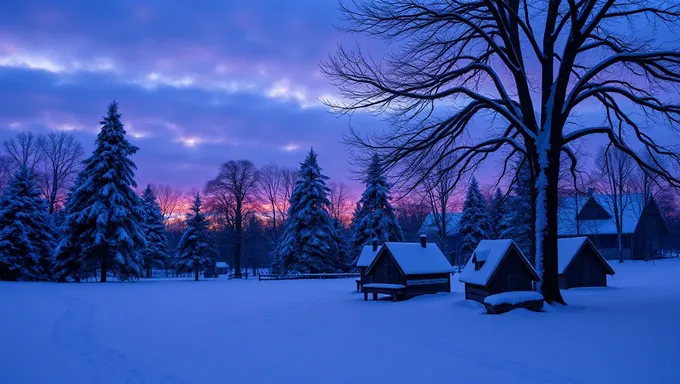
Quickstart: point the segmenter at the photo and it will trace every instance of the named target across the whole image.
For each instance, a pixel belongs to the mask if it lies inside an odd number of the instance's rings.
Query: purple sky
[[[340,42],[354,44],[356,37],[344,35],[333,27],[339,16],[335,1],[304,0],[284,3],[270,0],[178,2],[159,0],[105,0],[97,1],[65,0],[57,2],[46,0],[4,2],[0,14],[0,139],[5,139],[22,130],[41,132],[53,129],[73,130],[89,151],[108,103],[114,99],[119,102],[124,122],[133,142],[142,149],[134,158],[138,166],[138,183],[168,183],[183,189],[199,188],[216,174],[219,164],[230,159],[251,159],[258,167],[272,160],[282,165],[297,166],[312,145],[319,153],[319,160],[326,173],[333,178],[345,178],[349,175],[346,148],[339,142],[348,128],[348,119],[331,114],[318,102],[318,98],[333,95],[334,91],[320,73],[318,65]],[[351,124],[360,129],[370,129],[382,122],[367,116],[355,116]]]
[[[335,91],[320,73],[319,64],[340,43],[352,45],[362,37],[343,33],[336,29],[340,15],[334,0],[298,0],[294,1],[256,0],[239,1],[205,0],[200,2],[153,0],[24,0],[3,2],[0,12],[0,141],[22,131],[44,132],[51,129],[72,130],[90,151],[101,119],[110,100],[117,100],[132,141],[142,149],[134,158],[138,166],[138,184],[164,183],[186,190],[201,188],[207,180],[215,176],[220,163],[233,159],[251,159],[258,167],[271,161],[296,168],[312,145],[319,154],[320,164],[331,178],[348,181],[347,148],[339,142],[348,129],[349,118],[331,114],[318,102],[318,98],[333,97]],[[384,122],[359,112],[353,116],[352,125],[360,131],[384,128]],[[584,111],[584,125],[601,120],[601,111]],[[360,45],[379,56],[379,44],[363,38]],[[478,178],[492,180],[493,163]],[[677,135],[666,132],[664,138],[678,143]],[[593,149],[602,142],[597,140],[587,142]],[[356,183],[349,182],[358,193]],[[658,38],[669,33],[660,31]]]

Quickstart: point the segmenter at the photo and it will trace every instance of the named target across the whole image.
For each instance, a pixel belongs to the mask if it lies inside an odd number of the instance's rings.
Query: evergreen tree
[[[146,272],[146,277],[150,278],[152,274],[152,267],[155,266],[162,269],[168,259],[168,246],[163,216],[158,203],[150,185],[148,185],[144,191],[142,197],[144,213],[144,221],[145,237],[147,245],[143,252],[144,267]]]
[[[501,231],[501,222],[503,218],[505,209],[505,203],[503,194],[500,188],[497,188],[490,202],[489,216],[490,232],[490,238],[495,239],[499,239]]]
[[[187,214],[185,222],[186,226],[177,248],[176,265],[177,271],[181,273],[194,272],[195,280],[198,281],[200,272],[214,265],[214,258],[216,254],[212,241],[212,237],[208,231],[208,222],[205,216],[201,211],[201,202],[200,195],[197,194],[189,213]]]
[[[32,171],[27,167],[21,167],[13,177],[9,185],[0,198],[0,279],[7,280],[47,280],[50,276],[50,262],[54,246],[54,230],[51,216],[47,212],[46,205],[35,185]]]
[[[325,181],[327,177],[322,174],[317,162],[317,155],[312,149],[301,166],[295,188],[291,197],[286,228],[279,249],[279,265],[275,267],[278,273],[316,273],[337,271],[340,264],[339,255],[339,238],[328,211],[330,203],[327,197],[329,190]]]
[[[479,190],[477,179],[473,178],[467,192],[466,200],[465,200],[461,218],[459,222],[459,230],[462,236],[461,249],[461,254],[464,258],[463,262],[467,262],[470,256],[481,240],[490,238],[489,212],[486,200]]]
[[[95,142],[96,147],[92,154],[84,163],[84,168],[79,175],[77,184],[67,202],[67,212],[62,228],[62,237],[56,253],[56,264],[59,279],[63,280],[69,276],[77,277],[84,263],[92,267],[98,266],[101,273],[100,281],[105,282],[109,271],[115,273],[123,280],[141,276],[143,267],[142,251],[146,246],[144,234],[144,213],[140,199],[133,189],[136,185],[134,178],[135,165],[128,157],[137,152],[138,148],[130,144],[125,137],[126,132],[121,121],[117,103],[113,102],[109,105],[107,114],[100,123],[101,129]]]
[[[528,167],[525,166],[520,168],[517,180],[513,189],[511,197],[508,200],[506,208],[499,224],[500,229],[499,234],[500,238],[508,239],[512,239],[529,259],[533,261],[533,253],[534,223],[533,206],[531,196],[532,190],[530,173]]]
[[[375,237],[381,243],[389,241],[403,242],[403,233],[391,205],[390,185],[381,172],[378,154],[374,154],[366,172],[366,178],[364,182],[366,188],[357,206],[353,220],[351,234],[351,248],[352,265],[355,265],[363,246],[370,244]]]

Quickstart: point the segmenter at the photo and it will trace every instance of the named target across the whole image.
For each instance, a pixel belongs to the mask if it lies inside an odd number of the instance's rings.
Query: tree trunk
[[[107,280],[108,264],[107,259],[105,256],[101,261],[101,273],[100,282],[106,282]]]
[[[195,281],[199,281],[199,270],[198,266],[196,266],[194,271],[195,273]]]
[[[559,286],[557,253],[558,249],[557,239],[558,211],[558,189],[559,167],[559,159],[552,159],[554,163],[540,168],[536,183],[536,221],[535,225],[536,243],[536,250],[535,254],[537,271],[542,280],[537,286],[537,290],[542,293],[546,302],[565,304],[560,292]]]
[[[152,266],[150,265],[147,266],[147,271],[146,276],[147,278],[151,278],[152,276]]]

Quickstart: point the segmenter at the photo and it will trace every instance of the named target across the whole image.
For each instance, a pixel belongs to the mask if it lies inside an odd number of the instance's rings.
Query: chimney
[[[426,248],[426,236],[425,234],[421,234],[420,237],[420,244],[422,248]]]
[[[373,238],[372,242],[372,246],[373,252],[376,252],[378,248],[378,240],[377,238]]]

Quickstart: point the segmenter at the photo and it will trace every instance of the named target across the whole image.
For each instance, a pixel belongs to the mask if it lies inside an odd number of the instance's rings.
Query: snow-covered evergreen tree
[[[355,265],[363,246],[371,243],[372,239],[377,239],[381,243],[389,241],[403,241],[403,233],[391,205],[390,185],[385,176],[381,174],[379,155],[374,154],[366,171],[366,177],[364,181],[366,188],[357,206],[357,210],[353,219],[351,235],[351,248],[352,265]]]
[[[286,228],[279,247],[279,265],[274,268],[280,273],[311,273],[334,272],[340,269],[339,250],[339,237],[328,211],[330,203],[327,197],[329,189],[324,181],[329,178],[322,174],[317,161],[317,155],[312,149],[301,166],[294,191],[291,197]]]
[[[465,200],[461,218],[458,225],[460,233],[462,237],[461,246],[461,254],[463,258],[462,262],[467,262],[470,256],[481,240],[490,238],[489,212],[486,200],[479,190],[478,181],[473,177],[467,192],[466,200]]]
[[[506,208],[499,224],[499,238],[513,239],[528,259],[533,260],[533,247],[532,247],[534,235],[534,218],[532,208],[532,203],[531,194],[532,188],[529,170],[526,166],[520,168],[517,180],[515,184],[511,195],[506,204]]]
[[[96,147],[92,154],[84,163],[84,167],[78,178],[78,183],[72,192],[66,207],[67,213],[62,228],[62,236],[56,254],[56,265],[58,272],[58,278],[62,280],[69,276],[76,277],[83,262],[91,266],[98,265],[101,275],[100,281],[106,281],[108,272],[112,272],[124,280],[141,276],[143,267],[142,251],[146,246],[144,234],[144,214],[140,198],[133,189],[136,185],[134,178],[135,164],[128,158],[139,150],[127,141],[117,103],[113,102],[109,105],[107,114],[100,123],[101,129],[96,140]]]
[[[189,213],[188,212],[185,221],[186,228],[178,244],[175,265],[179,273],[184,273],[193,272],[197,282],[199,279],[199,273],[214,264],[214,260],[215,252],[211,237],[208,231],[208,222],[205,216],[201,211],[201,202],[200,195],[197,194]]]
[[[495,239],[500,238],[501,229],[501,222],[505,213],[505,205],[504,196],[500,188],[497,188],[489,204],[489,214],[490,234],[490,238]]]
[[[9,185],[0,198],[0,279],[7,280],[22,280],[26,281],[47,280],[50,276],[50,269],[51,259],[54,248],[54,229],[51,216],[47,212],[46,205],[35,185],[32,171],[27,167],[21,167],[13,177]]]
[[[155,266],[162,269],[168,259],[168,247],[164,219],[159,205],[153,192],[149,184],[144,191],[142,197],[144,213],[144,223],[145,237],[147,245],[143,252],[144,267],[147,279],[151,277],[152,269]]]

